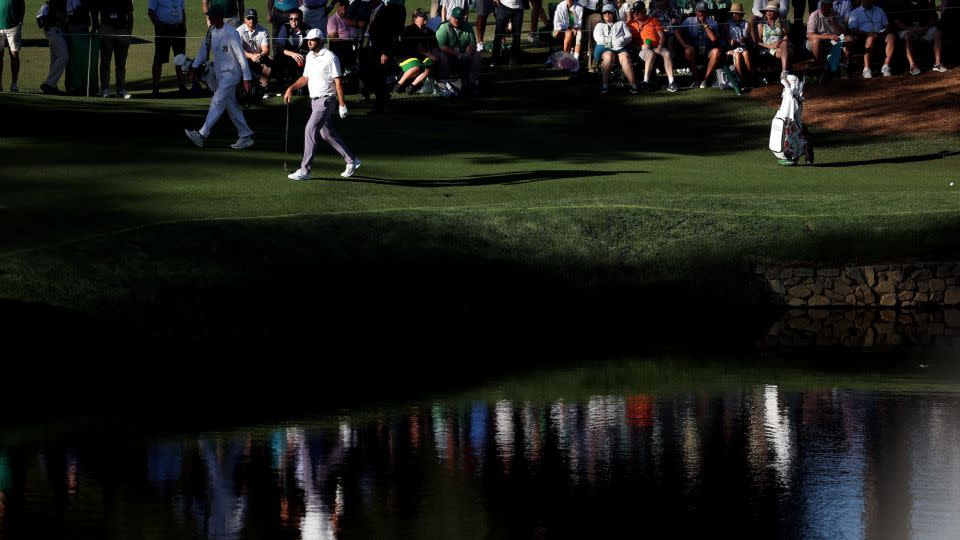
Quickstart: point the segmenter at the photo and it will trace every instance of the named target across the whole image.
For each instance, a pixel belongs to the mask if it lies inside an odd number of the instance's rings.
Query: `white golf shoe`
[[[240,137],[235,144],[230,145],[231,148],[239,150],[248,148],[254,145],[254,141],[249,137]]]
[[[205,141],[205,139],[198,131],[185,129],[184,132],[188,139],[192,142],[198,147],[203,148]]]
[[[288,175],[289,179],[297,181],[302,181],[310,179],[310,172],[309,172],[302,168],[300,168],[296,171]]]
[[[881,73],[883,77],[888,77],[892,76],[892,72],[890,67],[888,64],[884,64],[881,69]]]
[[[353,176],[356,171],[363,162],[357,158],[353,163],[347,163],[345,170],[341,174],[342,177],[349,177]]]

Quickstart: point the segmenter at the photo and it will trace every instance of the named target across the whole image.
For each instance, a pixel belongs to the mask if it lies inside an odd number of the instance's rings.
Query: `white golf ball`
[[[954,182],[950,182],[949,186],[950,185],[952,187],[954,186]]]

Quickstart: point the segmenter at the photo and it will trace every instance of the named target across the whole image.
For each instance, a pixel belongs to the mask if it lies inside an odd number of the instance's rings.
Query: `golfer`
[[[186,136],[199,147],[203,146],[213,127],[225,110],[238,131],[239,139],[230,147],[236,149],[247,149],[255,143],[251,138],[253,133],[246,123],[238,100],[236,86],[242,81],[244,90],[249,93],[252,89],[252,76],[244,52],[240,36],[236,29],[224,24],[224,11],[221,5],[213,4],[206,13],[211,23],[207,36],[194,60],[190,72],[191,79],[197,78],[197,71],[206,61],[210,53],[213,58],[213,68],[216,74],[217,84],[204,125],[199,131],[185,130]]]
[[[353,175],[362,162],[349,151],[330,125],[333,108],[338,102],[340,118],[346,118],[348,111],[345,102],[341,79],[342,74],[339,60],[335,54],[323,48],[323,33],[318,29],[310,29],[306,36],[308,50],[303,75],[288,88],[284,95],[284,103],[290,104],[294,90],[308,86],[312,112],[305,129],[305,144],[303,160],[299,169],[287,177],[293,180],[306,180],[310,178],[311,165],[316,148],[317,134],[335,150],[346,161],[346,168],[340,175],[347,178]]]

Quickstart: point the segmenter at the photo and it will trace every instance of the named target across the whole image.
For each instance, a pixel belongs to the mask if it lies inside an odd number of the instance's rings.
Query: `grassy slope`
[[[644,286],[678,278],[703,281],[707,270],[730,269],[706,280],[710,289],[737,288],[728,278],[746,270],[749,258],[820,259],[842,262],[909,257],[955,257],[959,190],[947,187],[960,167],[960,139],[955,135],[876,139],[817,131],[819,168],[778,168],[765,146],[771,111],[751,101],[714,90],[599,100],[592,86],[570,84],[531,67],[489,75],[484,84],[490,97],[465,107],[430,99],[403,100],[386,119],[355,116],[337,125],[344,139],[366,161],[359,177],[342,182],[340,160],[326,152],[315,163],[316,182],[290,183],[281,169],[283,110],[275,105],[248,112],[259,144],[240,158],[227,147],[233,129],[224,118],[206,150],[198,151],[183,140],[182,128],[201,124],[205,101],[92,101],[2,95],[0,109],[5,118],[15,111],[30,119],[0,146],[4,169],[0,220],[0,296],[97,311],[178,296],[178,303],[203,303],[194,293],[220,287],[217,298],[238,290],[263,297],[348,294],[333,284],[317,285],[315,280],[353,279],[349,304],[380,305],[384,290],[411,289],[402,301],[433,303],[451,291],[478,287],[477,275],[487,289],[550,296],[573,287]],[[305,102],[295,105],[291,133],[293,155],[301,149]],[[371,294],[367,278],[388,282]],[[308,294],[292,277],[312,279]],[[726,291],[716,290],[705,299],[722,299]]]

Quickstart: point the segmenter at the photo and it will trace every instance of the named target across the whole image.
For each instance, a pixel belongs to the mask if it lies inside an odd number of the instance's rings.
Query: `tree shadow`
[[[534,170],[492,174],[471,175],[456,179],[397,180],[364,176],[355,176],[342,180],[335,181],[422,188],[467,187],[471,186],[508,185],[522,184],[541,181],[574,178],[580,178],[586,176],[614,176],[622,173],[607,171],[562,170]],[[630,174],[643,174],[647,171],[630,171]]]
[[[864,160],[822,163],[816,163],[812,165],[813,167],[830,168],[853,167],[860,166],[884,164],[895,164],[921,162],[947,158],[960,155],[960,151],[953,151],[943,150],[939,152],[909,156],[902,156]]]

